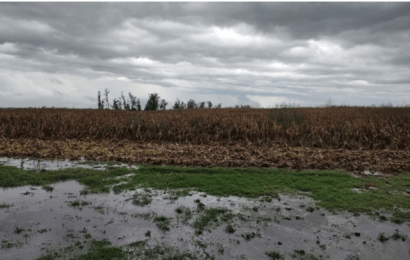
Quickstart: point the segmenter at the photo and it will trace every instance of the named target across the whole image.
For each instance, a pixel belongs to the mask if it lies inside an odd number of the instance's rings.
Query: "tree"
[[[222,104],[220,103],[214,108],[222,108]]]
[[[141,106],[140,101],[141,100],[137,99],[137,110],[140,111],[141,111]]]
[[[114,98],[112,108],[115,110],[119,110],[120,108],[119,101],[120,103],[120,101]]]
[[[104,100],[101,100],[101,93],[102,92],[98,91],[98,109],[103,109],[104,107]]]
[[[124,96],[122,91],[121,93],[121,97],[123,101],[122,103],[124,108],[124,110],[130,110],[130,102],[128,102],[126,101]]]
[[[159,100],[160,98],[157,93],[153,93],[155,94],[149,94],[149,98],[147,102],[144,110],[158,110],[159,104]]]
[[[181,101],[177,98],[173,107],[173,109],[183,109],[187,106],[183,103],[185,102],[179,102]]]
[[[200,102],[199,107],[200,108],[202,109],[205,108],[205,102]]]
[[[212,102],[211,101],[207,101],[207,105],[209,109],[212,108]]]
[[[187,104],[187,108],[189,109],[196,108],[198,107],[196,102],[192,99],[190,99]]]
[[[137,102],[139,105],[139,98],[137,101],[136,98],[137,97],[133,96],[129,91],[129,98],[130,102],[129,100],[130,103],[128,104],[129,110],[137,110],[138,106],[137,108]]]
[[[107,89],[105,89],[105,96],[106,98],[105,103],[108,109],[110,108],[109,102],[108,99],[109,90]]]
[[[168,104],[169,103],[164,100],[166,99],[162,99],[160,106],[161,111],[162,110],[166,110],[166,107]]]

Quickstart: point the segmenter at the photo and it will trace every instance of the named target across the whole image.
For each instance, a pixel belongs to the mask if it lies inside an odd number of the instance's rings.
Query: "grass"
[[[168,218],[163,216],[158,216],[160,217],[155,217],[153,221],[154,221],[159,229],[163,232],[169,231],[170,230],[170,226],[172,218]]]
[[[227,222],[233,219],[234,218],[234,214],[228,209],[224,208],[205,208],[197,210],[198,212],[199,210],[199,215],[195,220],[193,224],[194,231],[195,235],[201,235],[206,230],[210,230],[211,227],[218,225],[222,222]]]
[[[131,199],[134,205],[143,206],[149,205],[152,201],[152,196],[150,194],[144,193],[137,193],[133,194],[133,195]]]
[[[292,259],[299,260],[322,260],[325,258],[322,255],[316,256],[312,254],[307,253],[303,250],[294,250],[294,251],[291,255]]]
[[[188,224],[189,220],[192,219],[193,215],[193,213],[191,209],[186,207],[180,206],[175,210],[177,214],[177,219],[181,221],[181,223],[186,224]]]
[[[52,171],[48,171],[41,173],[23,170],[18,168],[0,165],[0,187],[14,187],[28,185],[46,186],[60,181],[75,180],[87,186],[86,190],[92,193],[106,193],[112,190],[117,193],[128,190],[133,190],[137,187],[158,189],[183,190],[175,193],[174,197],[186,195],[190,189],[211,195],[222,196],[228,196],[232,195],[252,198],[259,197],[265,197],[276,198],[278,193],[292,193],[296,194],[300,191],[309,192],[311,197],[317,201],[317,206],[333,211],[349,211],[356,214],[361,213],[372,214],[376,210],[382,210],[393,213],[392,222],[399,224],[410,221],[410,213],[399,209],[410,209],[410,201],[405,193],[409,189],[410,175],[404,174],[393,176],[387,179],[373,177],[355,178],[346,173],[329,170],[304,170],[297,172],[283,169],[271,168],[198,168],[163,166],[146,166],[136,169],[117,168],[105,171],[77,168]],[[351,190],[356,187],[363,187],[370,184],[378,189],[360,193]],[[150,197],[146,194],[140,198],[138,194],[134,199],[137,205],[146,205]],[[138,173],[129,178],[126,182],[112,187],[113,184],[118,184],[121,180],[114,178],[131,173]],[[200,202],[197,208],[204,208]],[[309,212],[314,208],[308,208]]]
[[[65,259],[88,260],[115,260],[138,259],[152,260],[157,259],[170,259],[191,260],[198,259],[197,256],[188,252],[181,252],[176,248],[168,246],[158,246],[149,247],[146,241],[138,241],[122,246],[114,246],[107,240],[91,240],[83,244],[77,243],[67,247],[61,248],[45,254],[36,259],[39,260],[56,260]]]
[[[390,238],[385,235],[383,231],[382,233],[379,234],[377,239],[381,242],[384,243],[386,243]]]
[[[249,241],[254,238],[257,237],[261,238],[261,234],[259,233],[251,232],[247,232],[249,233],[245,233],[241,234],[241,237],[245,239],[247,241]]]
[[[4,203],[0,204],[0,209],[7,208],[9,208],[13,206],[13,204],[9,204]]]
[[[91,203],[86,201],[74,200],[75,201],[70,201],[69,200],[68,205],[72,207],[79,208],[81,209],[83,205],[84,206],[91,204]]]
[[[24,244],[22,242],[18,241],[10,241],[6,239],[3,239],[1,242],[1,249],[9,249],[15,247],[20,247]]]
[[[264,253],[272,260],[283,260],[285,259],[284,256],[277,251],[268,251]]]

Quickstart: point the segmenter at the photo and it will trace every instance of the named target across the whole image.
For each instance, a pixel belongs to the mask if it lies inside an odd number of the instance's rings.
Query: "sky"
[[[222,107],[232,107],[238,105],[269,108],[284,103],[302,106],[321,106],[330,100],[333,105],[351,105],[368,106],[391,102],[393,104],[410,104],[410,2],[364,2],[360,3],[344,2],[299,2],[250,2],[246,3],[190,2],[181,3],[173,2],[140,2],[70,3],[54,2],[36,3],[0,2],[0,107],[44,107],[97,108],[97,93],[109,89],[109,100],[131,93],[141,100],[144,107],[150,93],[156,93],[168,102],[168,109],[172,107],[177,98],[186,103],[191,98],[197,102],[210,101],[215,105],[222,103]]]

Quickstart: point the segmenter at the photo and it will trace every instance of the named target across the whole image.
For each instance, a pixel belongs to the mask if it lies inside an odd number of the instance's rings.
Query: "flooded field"
[[[354,260],[359,259],[410,259],[410,247],[409,240],[410,228],[407,223],[397,224],[385,221],[381,218],[377,220],[366,215],[343,212],[331,212],[317,206],[316,202],[307,193],[291,194],[281,194],[251,198],[232,196],[215,196],[189,189],[163,189],[141,188],[116,193],[90,194],[87,187],[75,181],[66,181],[44,186],[25,186],[0,189],[0,259],[90,259],[83,256],[93,252],[108,255],[112,253],[121,259],[167,259],[172,256],[176,259],[326,259]],[[50,167],[48,163],[41,162],[37,165],[50,169],[84,166],[80,163],[66,162]],[[121,176],[120,181],[112,186],[119,185],[136,176],[137,172]],[[14,161],[3,159],[4,164],[13,164],[20,168],[21,159]],[[114,167],[105,165],[86,165],[95,169]],[[32,165],[28,159],[21,165],[27,169],[31,169]]]
[[[89,162],[83,159],[78,161],[64,160],[41,160],[34,158],[17,158],[0,157],[0,165],[11,166],[18,167],[25,170],[34,170],[39,171],[52,170],[56,170],[70,168],[81,168],[99,170],[106,170],[113,167],[124,167],[132,169],[137,169],[138,167],[131,165],[114,162],[100,163],[93,162]]]

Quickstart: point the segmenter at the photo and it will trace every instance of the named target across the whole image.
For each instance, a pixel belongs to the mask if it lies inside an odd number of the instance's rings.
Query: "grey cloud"
[[[88,79],[114,78],[125,78],[136,84],[150,84],[176,90],[181,83],[190,86],[193,94],[209,94],[228,89],[236,90],[228,95],[238,96],[240,101],[263,105],[260,101],[246,99],[256,87],[265,95],[274,95],[285,98],[293,97],[302,102],[312,93],[319,93],[312,100],[331,95],[350,95],[353,88],[358,96],[373,88],[377,96],[386,91],[399,98],[410,97],[410,93],[402,88],[410,83],[408,72],[410,58],[407,47],[410,37],[410,3],[197,3],[0,3],[0,69],[21,73],[41,71],[47,74],[50,84],[59,85],[58,79],[52,75],[74,75]],[[89,104],[94,105],[89,98],[83,97]],[[0,92],[6,91],[7,87],[2,85]]]

